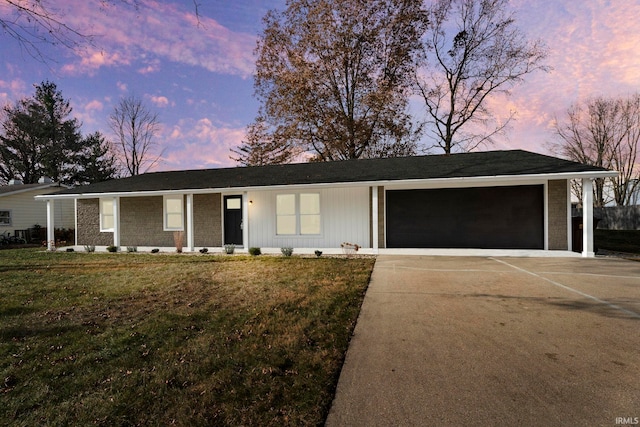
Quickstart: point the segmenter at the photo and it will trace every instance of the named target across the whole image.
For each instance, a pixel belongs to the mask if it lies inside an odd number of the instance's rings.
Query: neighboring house
[[[586,189],[584,203],[584,256],[593,256],[592,203],[591,179],[616,175],[604,169],[519,150],[444,155],[344,161],[149,173],[66,190],[50,195],[37,197],[52,203],[72,199],[77,203],[77,245],[170,247],[174,245],[174,232],[183,231],[186,252],[203,247],[217,248],[227,244],[273,250],[292,246],[298,252],[336,249],[344,242],[360,245],[366,253],[381,253],[400,248],[459,248],[571,250],[571,199],[569,179],[582,179]]]
[[[45,227],[47,223],[47,204],[40,200],[34,200],[35,196],[53,193],[67,188],[42,177],[37,184],[24,184],[18,180],[11,180],[8,185],[0,186],[0,233],[8,233],[13,236],[17,234],[21,235],[36,225]],[[75,228],[75,221],[74,204],[72,200],[65,200],[57,205],[52,213],[56,228]]]

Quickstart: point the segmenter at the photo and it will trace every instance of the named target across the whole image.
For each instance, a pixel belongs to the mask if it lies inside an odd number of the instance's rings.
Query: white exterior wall
[[[47,220],[47,213],[46,202],[41,200],[35,200],[34,196],[61,190],[57,187],[50,190],[36,190],[7,195],[0,198],[0,210],[11,210],[12,223],[11,226],[4,226],[0,225],[0,234],[8,230],[13,235],[15,230],[22,230],[31,228],[36,224],[46,228]],[[74,204],[73,200],[57,200],[55,204],[55,228],[75,228],[75,221]]]
[[[357,244],[363,247],[371,247],[370,236],[370,212],[369,187],[342,187],[319,189],[315,188],[307,189],[294,188],[271,191],[248,192],[247,196],[250,202],[248,209],[249,227],[243,230],[249,233],[249,247],[274,248],[290,247],[297,248],[340,248],[340,243],[347,242]],[[320,193],[321,234],[317,236],[276,236],[276,194]]]

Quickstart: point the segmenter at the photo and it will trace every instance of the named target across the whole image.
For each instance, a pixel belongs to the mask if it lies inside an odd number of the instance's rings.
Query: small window
[[[1,210],[0,213],[0,226],[10,226],[12,225],[11,218],[11,211],[9,210]]]
[[[100,232],[110,232],[114,231],[114,199],[100,199]]]
[[[183,220],[183,195],[177,196],[164,196],[164,231],[181,231],[184,229]]]
[[[280,194],[276,196],[276,235],[319,235],[321,230],[320,211],[320,197],[318,193],[303,193],[299,194]]]
[[[237,197],[239,198],[233,197],[235,198],[227,198],[226,201],[226,209],[229,210],[237,210],[241,209],[241,198]]]

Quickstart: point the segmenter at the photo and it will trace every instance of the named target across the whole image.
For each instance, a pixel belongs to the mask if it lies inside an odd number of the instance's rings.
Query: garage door
[[[496,187],[386,191],[386,226],[387,248],[475,248],[498,249],[544,249],[544,192],[542,184],[530,186]]]

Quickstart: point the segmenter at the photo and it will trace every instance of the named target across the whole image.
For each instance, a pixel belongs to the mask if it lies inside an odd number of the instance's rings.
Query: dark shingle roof
[[[112,180],[59,192],[55,194],[78,194],[119,193],[149,191],[189,190],[253,187],[304,184],[339,183],[475,177],[486,176],[506,176],[592,172],[603,172],[605,169],[520,150],[466,153],[450,155],[435,155],[395,158],[350,160],[344,161],[261,166],[161,172],[149,173],[127,178]]]
[[[9,194],[20,192],[28,191],[38,189],[54,187],[60,187],[60,184],[50,183],[36,183],[32,184],[22,184],[4,185],[0,186],[0,196],[11,195]]]

